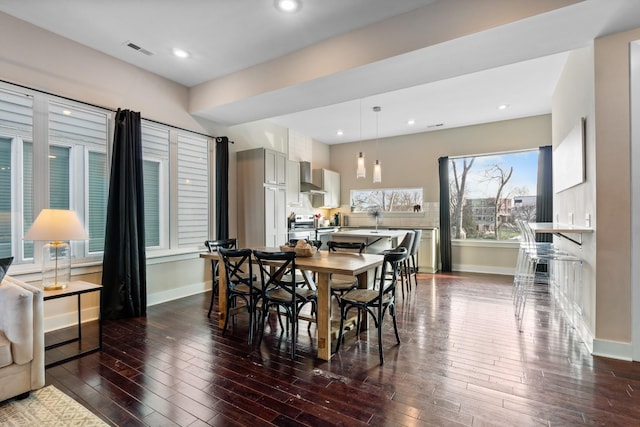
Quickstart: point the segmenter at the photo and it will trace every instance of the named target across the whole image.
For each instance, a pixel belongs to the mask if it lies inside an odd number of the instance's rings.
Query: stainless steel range
[[[312,214],[295,214],[294,219],[290,222],[289,231],[289,239],[303,239],[312,240],[316,238],[314,215]]]
[[[339,227],[335,226],[318,227],[313,214],[299,214],[294,216],[294,219],[290,222],[289,231],[289,239],[296,239],[319,240],[322,242],[321,248],[326,248],[326,243],[329,239],[329,234],[333,232],[338,231]]]

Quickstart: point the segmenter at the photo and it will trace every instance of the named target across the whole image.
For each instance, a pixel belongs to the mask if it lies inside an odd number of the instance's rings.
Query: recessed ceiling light
[[[65,115],[70,115],[72,114],[70,110],[66,110],[66,109],[61,112]]]
[[[413,119],[409,119],[407,123],[409,125],[413,125],[415,124],[415,120]]]
[[[497,108],[500,110],[504,110],[508,108],[510,106],[507,104],[501,104],[503,105],[499,105]]]
[[[297,11],[300,7],[301,5],[299,0],[275,0],[275,5],[278,10],[285,12],[293,12]]]
[[[342,136],[343,135],[343,131],[342,130],[338,130],[337,133],[338,136]]]
[[[181,58],[187,58],[191,55],[188,52],[182,49],[178,48],[173,48],[173,53],[176,57]]]

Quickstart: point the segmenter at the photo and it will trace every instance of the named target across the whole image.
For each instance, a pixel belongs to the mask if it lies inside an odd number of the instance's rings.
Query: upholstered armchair
[[[27,397],[30,391],[43,387],[45,383],[44,351],[43,308],[43,291],[9,276],[5,276],[0,285],[0,402],[13,397]]]

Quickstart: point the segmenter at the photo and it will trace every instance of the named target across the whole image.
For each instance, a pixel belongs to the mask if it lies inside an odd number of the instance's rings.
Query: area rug
[[[28,398],[21,400],[16,400],[0,405],[0,426],[15,427],[35,426],[39,427],[84,426],[109,426],[79,403],[51,385],[32,392]]]

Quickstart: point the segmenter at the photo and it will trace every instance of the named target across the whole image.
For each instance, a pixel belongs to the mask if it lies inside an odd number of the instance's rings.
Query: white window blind
[[[31,149],[33,118],[33,97],[22,93],[0,89],[0,189],[0,251],[0,257],[14,256],[14,262],[19,263],[25,258],[33,257],[33,246],[32,242],[23,243],[22,236],[33,222],[33,204],[32,153]],[[17,178],[26,174],[29,176],[22,180]],[[22,170],[26,166],[31,166],[29,170]]]
[[[178,145],[178,247],[186,247],[201,246],[209,236],[208,223],[209,214],[208,143],[207,138],[184,132],[179,132],[177,140]]]
[[[169,159],[169,129],[143,122],[141,131],[142,139],[144,187],[145,231],[145,243],[147,248],[163,248],[167,239],[168,227],[164,226],[168,212],[168,206],[165,202],[168,198],[168,176],[167,172]]]

